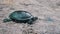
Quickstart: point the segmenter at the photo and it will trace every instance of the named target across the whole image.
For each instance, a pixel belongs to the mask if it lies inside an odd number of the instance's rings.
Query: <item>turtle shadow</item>
[[[18,20],[12,19],[13,22],[18,23],[24,23],[24,24],[28,23],[29,20]]]

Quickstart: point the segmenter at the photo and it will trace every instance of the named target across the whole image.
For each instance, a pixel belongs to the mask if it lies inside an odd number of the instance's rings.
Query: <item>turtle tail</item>
[[[5,19],[3,20],[4,24],[5,22],[9,22],[13,20],[10,19]]]

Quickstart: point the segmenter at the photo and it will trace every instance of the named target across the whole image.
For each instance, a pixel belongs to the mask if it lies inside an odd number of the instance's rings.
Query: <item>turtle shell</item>
[[[19,20],[27,20],[33,18],[33,17],[29,12],[25,11],[15,11],[9,15],[10,19]]]

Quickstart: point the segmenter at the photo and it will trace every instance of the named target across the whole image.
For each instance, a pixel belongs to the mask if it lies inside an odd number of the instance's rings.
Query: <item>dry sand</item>
[[[60,34],[60,0],[0,0],[0,34],[56,34]],[[12,22],[3,23],[3,19],[6,18],[8,18],[9,14],[14,11],[16,10],[24,10],[29,12],[33,15],[38,17],[39,19],[33,23],[36,23],[32,25],[25,24],[17,23],[10,21]],[[31,32],[32,32],[33,33],[31,33]]]

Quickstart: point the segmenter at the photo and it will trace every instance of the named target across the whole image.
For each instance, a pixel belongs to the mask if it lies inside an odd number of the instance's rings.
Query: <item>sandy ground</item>
[[[2,0],[4,1],[0,0],[0,34],[60,34],[60,1],[58,0],[13,0],[12,1]],[[35,21],[33,25],[24,24],[12,22],[11,20],[11,22],[3,23],[3,19],[6,18],[8,18],[9,14],[14,11],[16,10],[22,10],[30,12],[33,16],[37,16],[39,19],[36,21]]]

